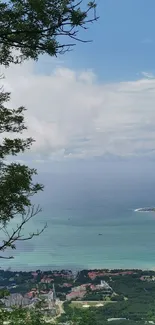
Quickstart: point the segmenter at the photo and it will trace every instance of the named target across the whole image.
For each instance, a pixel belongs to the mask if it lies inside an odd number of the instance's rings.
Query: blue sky
[[[155,72],[155,63],[154,59],[155,45],[155,23],[154,18],[155,6],[155,2],[152,0],[147,1],[143,0],[97,0],[98,6],[97,12],[100,17],[99,21],[92,26],[85,32],[80,32],[81,37],[84,39],[93,39],[93,43],[88,44],[78,43],[75,49],[70,53],[60,57],[68,67],[81,69],[92,68],[98,76],[100,80],[109,81],[133,80],[138,78],[137,74],[143,71],[148,71]],[[38,69],[46,69],[46,66],[38,67]],[[45,57],[40,60],[45,62]],[[51,60],[48,57],[47,61]]]

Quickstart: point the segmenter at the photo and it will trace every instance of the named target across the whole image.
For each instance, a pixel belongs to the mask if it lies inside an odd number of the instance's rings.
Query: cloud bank
[[[27,107],[26,118],[26,122],[28,126],[28,135],[33,137],[36,141],[31,151],[38,161],[55,159],[80,158],[102,156],[108,154],[124,156],[139,155],[149,155],[155,152],[155,79],[151,76],[149,79],[147,73],[143,73],[141,79],[135,81],[114,83],[98,82],[97,77],[92,71],[73,71],[63,66],[57,67],[48,73],[48,75],[36,74],[34,62],[29,61],[20,66],[12,66],[4,71],[5,79],[3,83],[6,89],[12,92],[10,105],[14,107],[21,105]]]

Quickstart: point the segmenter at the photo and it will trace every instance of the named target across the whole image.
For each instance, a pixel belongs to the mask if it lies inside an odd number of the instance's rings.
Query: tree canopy
[[[63,54],[66,51],[70,50],[72,46],[74,46],[76,41],[88,42],[78,38],[79,28],[88,29],[88,24],[98,19],[96,15],[96,4],[94,0],[87,3],[86,9],[83,9],[83,0],[78,1],[72,0],[2,0],[0,4],[0,64],[10,65],[10,62],[18,63],[26,59],[32,59],[37,60],[39,55],[45,53],[51,56],[55,56],[59,53]],[[20,50],[20,55],[15,55],[12,50]]]
[[[42,189],[43,191],[43,185],[33,182],[33,176],[37,174],[36,170],[27,166],[26,165],[14,162],[9,163],[7,157],[15,156],[19,153],[23,152],[30,147],[33,142],[33,138],[22,139],[21,136],[17,137],[11,135],[21,134],[26,128],[24,121],[24,107],[20,107],[16,109],[9,109],[6,104],[10,99],[10,94],[5,92],[1,88],[0,97],[0,134],[2,135],[0,147],[0,226],[1,241],[0,244],[0,251],[3,252],[9,247],[15,250],[15,241],[26,240],[33,238],[35,235],[39,235],[44,229],[35,233],[31,233],[26,237],[22,235],[23,226],[33,217],[41,211],[39,207],[33,207],[31,201],[32,196]],[[16,228],[10,233],[8,229],[9,222],[17,216],[21,217],[20,223],[16,225]],[[2,137],[4,133],[6,137]],[[12,259],[12,256],[8,257]]]
[[[0,0],[0,65],[8,67],[11,63],[18,64],[28,59],[37,60],[40,54],[47,54],[55,57],[58,53],[62,54],[69,50],[74,46],[76,41],[86,42],[88,41],[78,38],[79,28],[86,30],[89,24],[98,19],[96,15],[96,5],[95,1],[90,1],[84,10],[83,0],[78,1],[74,0]],[[16,246],[16,241],[27,240],[39,235],[45,229],[46,225],[41,231],[33,232],[25,236],[22,234],[23,226],[33,217],[40,212],[40,207],[35,208],[32,204],[31,198],[34,194],[44,189],[42,185],[34,182],[33,176],[37,174],[37,171],[23,164],[15,162],[12,156],[25,152],[25,150],[30,149],[34,140],[31,137],[23,139],[21,135],[26,128],[24,121],[25,107],[13,108],[9,108],[10,94],[0,87],[0,232],[2,233],[0,245],[0,251],[3,252],[9,247],[15,250]],[[20,216],[21,220],[11,232],[8,231],[8,225],[16,216]],[[12,258],[12,256],[6,257],[0,255],[0,258]]]

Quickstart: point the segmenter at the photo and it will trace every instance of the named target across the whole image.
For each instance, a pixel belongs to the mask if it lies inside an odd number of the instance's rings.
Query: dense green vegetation
[[[8,324],[13,325],[25,324],[30,325],[45,325],[46,323],[43,316],[39,311],[38,309],[27,312],[27,310],[20,308],[13,308],[15,309],[11,312],[10,312],[3,310],[0,311],[0,325],[2,325],[8,322]]]
[[[94,324],[106,324],[107,320],[110,318],[125,318],[133,322],[142,321],[155,320],[155,308],[154,304],[150,304],[142,303],[131,301],[125,301],[111,304],[113,303],[108,303],[103,307],[91,308],[86,310],[81,308],[70,308],[69,306],[65,307],[66,309],[66,314],[65,314],[61,316],[59,321],[62,322],[71,321],[76,319],[76,321],[82,320],[87,318],[88,319],[88,323],[84,323],[89,325],[89,319],[94,319]]]

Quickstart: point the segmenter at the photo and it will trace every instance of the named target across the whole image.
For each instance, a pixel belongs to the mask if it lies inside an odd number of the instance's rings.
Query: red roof
[[[117,273],[103,272],[92,272],[94,271],[88,273],[89,278],[93,279],[92,280],[96,278],[98,275],[98,277],[105,276],[113,276],[126,275],[130,275],[134,273],[133,271],[120,271],[120,272],[118,271]]]
[[[38,274],[39,273],[35,272],[30,273],[35,277],[38,275]]]
[[[67,295],[67,297],[80,297],[84,296],[84,293],[79,291],[75,292],[72,292]]]
[[[29,298],[33,298],[35,293],[32,291],[29,292],[25,295]]]
[[[90,286],[91,290],[96,290],[96,287],[93,285]]]
[[[72,284],[68,283],[64,283],[63,286],[64,287],[72,287]]]
[[[54,280],[51,278],[47,278],[45,277],[41,279],[41,283],[50,283]]]
[[[124,271],[119,273],[119,274],[125,275],[129,275],[133,274],[133,271]]]
[[[98,276],[103,276],[107,274],[104,272],[89,272],[88,275],[91,279],[94,279]]]

